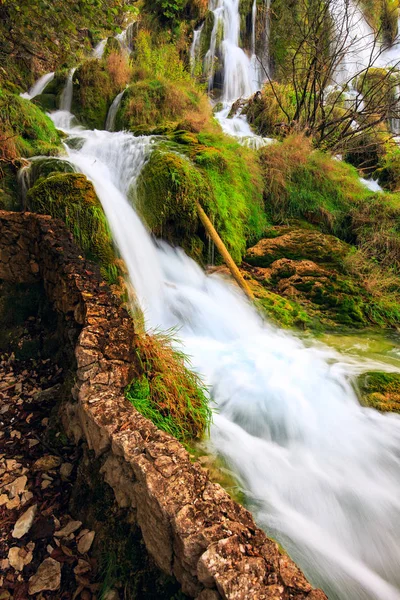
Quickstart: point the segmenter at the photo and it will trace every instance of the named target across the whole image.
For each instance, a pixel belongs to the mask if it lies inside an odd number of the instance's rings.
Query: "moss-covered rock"
[[[196,202],[199,201],[213,222],[219,234],[235,260],[239,263],[248,243],[259,238],[264,230],[266,220],[263,212],[261,175],[257,163],[253,163],[255,156],[252,152],[240,146],[233,140],[224,136],[201,134],[197,136],[186,132],[179,132],[173,136],[174,142],[165,144],[152,153],[139,178],[137,200],[139,210],[154,233],[176,244],[182,245],[191,255],[200,259],[207,238],[197,216]]]
[[[400,413],[400,375],[396,373],[374,372],[368,372],[361,375],[358,379],[358,387],[360,394],[362,403],[381,412],[393,412]]]
[[[0,136],[1,154],[4,161],[11,161],[21,156],[28,158],[35,155],[57,155],[62,147],[59,135],[52,122],[39,108],[29,101],[19,96],[0,89]]]
[[[43,110],[47,112],[51,112],[59,109],[61,96],[67,81],[69,69],[61,69],[56,71],[53,80],[49,82],[41,94],[33,98],[32,102],[37,105]]]
[[[370,26],[374,28],[376,32],[380,32],[384,41],[389,44],[393,44],[398,32],[398,14],[399,4],[398,0],[361,0],[360,6]]]
[[[78,119],[82,123],[89,128],[94,129],[104,129],[108,111],[110,106],[116,95],[120,90],[114,83],[107,67],[107,63],[96,59],[92,59],[84,62],[76,71],[73,78],[73,91],[72,112]]]
[[[116,130],[128,130],[138,134],[161,133],[166,133],[181,129],[197,132],[203,129],[211,118],[211,110],[207,98],[201,93],[195,90],[192,86],[182,82],[172,82],[161,79],[145,79],[130,85],[124,95],[116,117]]]
[[[56,158],[48,158],[40,157],[32,160],[27,172],[28,185],[31,187],[35,185],[39,180],[45,179],[51,175],[58,173],[75,173],[75,168],[69,161]]]
[[[98,262],[103,269],[103,274],[110,283],[118,276],[111,236],[103,210],[92,185],[83,174],[71,173],[55,173],[44,179],[40,178],[28,192],[27,197],[27,204],[30,210],[42,214],[48,214],[53,217],[62,219],[70,230],[78,244],[89,258]]]
[[[396,326],[400,321],[400,311],[395,302],[391,303],[390,298],[378,293],[375,297],[366,286],[361,276],[356,272],[348,272],[347,260],[352,251],[351,247],[332,236],[307,229],[276,227],[277,236],[264,239],[248,251],[243,265],[248,274],[268,290],[300,306],[308,320],[297,311],[296,317],[300,315],[303,326],[321,327],[364,327],[371,323],[381,326]]]
[[[181,245],[192,255],[200,257],[203,249],[203,244],[198,235],[199,223],[196,205],[197,200],[207,209],[211,191],[207,181],[191,162],[186,157],[173,152],[155,150],[140,175],[138,186],[137,201],[136,205],[140,213],[150,228],[157,237],[161,237],[174,244]]]

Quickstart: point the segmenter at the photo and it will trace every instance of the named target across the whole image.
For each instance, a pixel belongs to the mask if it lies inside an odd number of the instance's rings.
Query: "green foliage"
[[[355,169],[343,162],[332,159],[328,154],[313,150],[309,140],[301,136],[291,136],[280,142],[261,150],[260,157],[265,179],[266,208],[274,222],[285,222],[294,218],[301,218],[318,225],[325,231],[347,239],[348,212],[354,204],[367,198],[371,193],[360,183],[358,174]]]
[[[375,30],[380,33],[386,43],[391,45],[394,41],[397,35],[398,29],[398,14],[399,4],[398,0],[361,0],[360,5],[365,15],[368,22]]]
[[[27,203],[31,211],[62,219],[73,235],[77,243],[89,258],[94,260],[107,270],[114,261],[114,254],[111,236],[103,210],[92,185],[83,174],[72,173],[55,173],[44,179],[39,179],[33,187],[27,193]]]
[[[142,415],[149,419],[160,429],[170,434],[183,443],[187,443],[200,438],[208,431],[211,420],[211,411],[209,407],[206,391],[197,374],[190,370],[188,358],[180,351],[176,349],[176,342],[169,333],[150,335],[145,334],[137,336],[137,350],[144,373],[140,378],[133,381],[125,390],[126,397]]]
[[[55,155],[59,153],[61,146],[60,138],[51,120],[36,106],[29,101],[19,96],[0,89],[0,159],[7,161],[11,161],[19,157],[31,157],[35,155]]]
[[[137,200],[139,210],[152,230],[158,235],[174,243],[181,245],[191,254],[200,259],[206,238],[197,216],[196,201],[200,202],[211,220],[235,261],[239,263],[248,243],[262,236],[266,221],[263,211],[262,192],[262,181],[258,165],[253,152],[240,146],[232,139],[222,135],[204,134],[195,135],[180,131],[173,137],[175,144],[168,144],[152,153],[139,178]]]
[[[361,398],[362,403],[370,407],[383,412],[390,411],[400,413],[400,375],[396,373],[374,372],[368,372],[361,375],[358,379],[357,383]]]

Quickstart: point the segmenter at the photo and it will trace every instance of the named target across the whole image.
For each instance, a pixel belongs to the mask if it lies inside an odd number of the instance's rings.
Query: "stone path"
[[[51,411],[62,390],[63,370],[49,360],[16,361],[13,355],[1,355],[0,360],[0,600],[25,600],[31,597],[40,600],[95,600],[100,598],[100,586],[97,582],[97,564],[90,551],[95,537],[94,532],[87,530],[81,522],[73,520],[68,513],[68,506],[76,473],[80,450],[69,444],[67,439],[57,428],[57,418]]]

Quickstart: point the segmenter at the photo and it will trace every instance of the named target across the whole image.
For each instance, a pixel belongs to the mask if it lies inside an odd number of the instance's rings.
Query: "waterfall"
[[[117,113],[123,96],[126,90],[125,89],[117,95],[113,101],[109,109],[107,116],[105,129],[108,131],[114,131],[115,127],[115,122]]]
[[[34,85],[30,88],[28,92],[20,94],[20,96],[26,99],[30,100],[41,94],[49,83],[54,79],[54,72],[50,72],[40,77]]]
[[[106,44],[107,44],[107,38],[102,40],[96,45],[96,46],[93,51],[93,54],[92,54],[94,58],[101,59],[103,56]]]
[[[352,373],[368,369],[368,365],[343,363],[334,352],[320,345],[305,345],[295,337],[265,323],[239,290],[216,275],[207,276],[183,251],[172,248],[163,242],[154,242],[127,199],[152,148],[153,138],[135,136],[124,132],[114,133],[73,129],[68,132],[84,141],[80,150],[68,150],[69,160],[93,182],[106,214],[114,239],[127,266],[129,275],[144,312],[148,329],[177,327],[186,353],[192,357],[192,364],[205,380],[218,410],[212,427],[211,442],[214,451],[222,455],[240,478],[259,524],[280,541],[315,584],[322,586],[331,600],[400,600],[400,500],[398,492],[400,477],[400,418],[393,414],[382,414],[359,405],[349,379]]]
[[[193,74],[196,65],[196,61],[199,55],[201,39],[201,35],[204,27],[204,22],[199,28],[194,30],[193,35],[193,39],[190,50],[190,60],[191,70]]]
[[[69,112],[71,111],[73,95],[73,78],[76,68],[72,68],[69,73],[67,79],[66,84],[60,98],[60,110],[63,111]]]

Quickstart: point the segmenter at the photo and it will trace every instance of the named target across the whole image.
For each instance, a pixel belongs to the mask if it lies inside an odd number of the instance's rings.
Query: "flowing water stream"
[[[83,140],[80,150],[68,150],[69,160],[92,180],[105,211],[117,246],[128,267],[129,275],[145,315],[148,329],[177,327],[186,352],[191,355],[194,366],[210,387],[210,393],[217,409],[210,439],[213,451],[224,456],[241,481],[258,522],[285,547],[314,583],[322,586],[332,600],[400,600],[400,498],[398,492],[400,477],[400,418],[395,415],[384,415],[360,406],[348,376],[369,367],[355,360],[347,361],[324,345],[308,344],[265,323],[238,290],[218,276],[208,276],[180,250],[161,242],[154,242],[127,199],[152,148],[155,139],[121,132],[115,133],[69,128],[68,133]],[[66,123],[65,113],[54,113],[55,124]]]
[[[303,341],[266,323],[237,288],[217,275],[207,275],[183,251],[153,240],[128,200],[155,142],[153,137],[136,137],[126,132],[88,131],[75,125],[71,114],[65,110],[52,114],[55,124],[73,137],[82,139],[78,149],[67,148],[68,159],[93,182],[106,214],[115,242],[126,265],[138,300],[144,312],[148,330],[177,328],[185,351],[209,387],[216,410],[209,443],[212,451],[223,456],[239,478],[258,523],[281,543],[314,583],[323,587],[331,600],[400,600],[400,416],[381,413],[359,406],[350,378],[366,369],[379,366],[359,357],[346,358],[321,343]],[[223,20],[224,100],[228,103],[255,90],[250,77],[251,59],[239,46],[238,0],[211,0],[216,19]],[[400,366],[393,362],[384,368],[400,372]],[[216,52],[216,35],[210,40]]]

